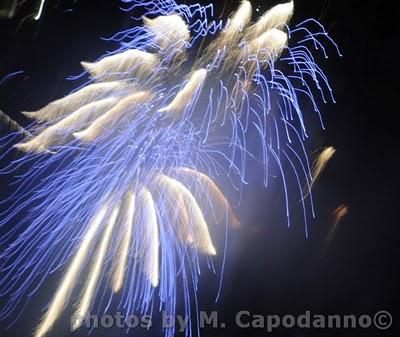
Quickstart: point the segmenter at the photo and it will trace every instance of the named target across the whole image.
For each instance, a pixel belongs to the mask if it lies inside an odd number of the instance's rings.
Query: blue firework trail
[[[239,225],[230,205],[215,181],[217,177],[225,177],[239,194],[247,179],[246,166],[250,159],[262,162],[264,169],[264,186],[268,186],[272,168],[277,169],[285,191],[286,217],[290,226],[289,174],[294,174],[304,214],[305,234],[308,235],[307,219],[314,214],[311,186],[314,179],[306,151],[307,127],[301,102],[309,101],[323,128],[318,102],[335,101],[328,80],[314,58],[315,49],[327,58],[326,45],[336,45],[317,20],[309,19],[292,28],[288,26],[294,7],[293,2],[275,6],[253,21],[251,3],[245,0],[226,22],[214,19],[213,5],[181,5],[173,1],[153,1],[125,0],[125,11],[130,12],[139,9],[147,14],[134,20],[143,20],[143,24],[115,34],[108,40],[118,42],[121,47],[93,63],[81,62],[85,72],[70,79],[88,78],[86,83],[67,96],[51,103],[38,111],[24,113],[36,121],[26,130],[18,129],[2,139],[3,157],[16,148],[25,153],[0,171],[3,175],[24,170],[15,183],[17,187],[9,198],[1,203],[8,207],[2,215],[1,226],[13,223],[21,211],[28,214],[1,239],[1,245],[8,245],[1,255],[1,295],[9,297],[8,303],[1,311],[2,319],[10,317],[26,305],[51,274],[62,270],[62,277],[34,335],[42,337],[52,328],[67,305],[76,301],[76,329],[89,313],[106,311],[116,298],[123,312],[147,314],[162,310],[174,316],[177,309],[177,297],[183,296],[185,314],[189,317],[193,304],[197,310],[196,294],[202,262],[205,258],[211,269],[215,258],[224,258],[224,249],[213,245],[216,224]],[[22,132],[26,139],[12,147]],[[165,331],[166,337],[175,334],[172,328]],[[194,333],[190,325],[186,335]]]

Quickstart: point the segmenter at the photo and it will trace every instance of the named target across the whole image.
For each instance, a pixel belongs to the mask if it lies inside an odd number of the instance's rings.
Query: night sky
[[[325,132],[313,127],[312,136],[308,142],[310,153],[325,146],[334,146],[338,151],[314,188],[317,218],[310,223],[310,237],[305,239],[300,209],[294,211],[291,228],[287,228],[284,216],[284,195],[277,181],[266,191],[255,182],[245,187],[243,202],[234,208],[242,222],[241,228],[230,232],[223,291],[218,303],[213,303],[220,279],[205,268],[200,281],[199,300],[201,310],[219,310],[220,319],[227,322],[227,329],[204,329],[203,336],[374,336],[397,336],[400,332],[399,324],[400,300],[398,266],[399,249],[398,192],[397,186],[398,126],[395,122],[398,113],[399,79],[396,73],[397,65],[398,19],[393,8],[381,1],[363,0],[343,1],[297,0],[293,24],[310,17],[319,18],[340,47],[343,57],[336,56],[333,48],[328,48],[330,59],[319,58],[319,62],[330,79],[337,103],[321,105],[326,127]],[[48,0],[40,21],[24,20],[36,7],[35,1],[27,0],[12,19],[0,18],[0,109],[23,125],[29,124],[19,111],[32,111],[65,94],[77,85],[65,78],[80,72],[80,60],[93,60],[117,45],[100,39],[134,25],[128,14],[121,11],[117,0],[101,1],[78,1]],[[374,329],[338,330],[278,329],[273,333],[255,329],[239,329],[233,323],[236,312],[246,310],[256,314],[300,314],[308,310],[316,314],[373,314],[381,310],[388,310],[394,318],[393,327],[385,332]],[[10,320],[0,322],[0,336],[29,336],[41,317],[39,308],[45,307],[60,275],[54,275],[36,295],[16,325],[6,330]],[[349,207],[349,213],[340,223],[332,241],[326,246],[327,238],[332,226],[332,212],[343,203]],[[2,200],[12,189],[12,176],[0,176],[0,196]],[[217,5],[217,13],[224,17],[237,6],[237,1],[226,0],[225,6]],[[60,322],[49,336],[69,336],[67,323]],[[135,330],[128,335],[143,336],[163,336],[156,326],[151,331]],[[93,336],[117,336],[126,334],[124,330],[101,330],[93,332]],[[278,1],[252,1],[254,7],[260,6],[261,12]],[[4,76],[16,71],[24,73],[3,81]],[[3,9],[13,1],[0,1]],[[87,336],[87,330],[72,335]],[[1,307],[8,298],[0,298]]]

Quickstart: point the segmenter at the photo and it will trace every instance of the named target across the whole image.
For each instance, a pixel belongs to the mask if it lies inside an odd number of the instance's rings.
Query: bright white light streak
[[[93,219],[88,227],[88,230],[81,243],[78,250],[69,266],[51,303],[48,309],[36,331],[35,337],[42,337],[50,330],[61,313],[68,300],[70,294],[75,284],[80,271],[84,263],[94,238],[95,237],[99,227],[103,220],[108,208],[108,204],[105,204]]]
[[[237,228],[240,224],[235,215],[229,203],[223,194],[220,189],[216,184],[210,177],[205,174],[190,168],[186,167],[181,167],[176,170],[181,173],[195,178],[199,181],[203,183],[206,188],[208,189],[213,202],[215,201],[216,205],[215,210],[218,215],[218,221],[220,221],[227,213],[231,222],[231,226]]]
[[[172,190],[177,189],[182,196],[185,203],[188,211],[191,224],[190,233],[193,238],[193,245],[204,253],[210,255],[216,255],[216,250],[212,242],[206,221],[205,221],[203,213],[198,204],[195,198],[189,190],[180,182],[172,178],[163,175],[158,178],[160,183],[170,187]]]
[[[208,72],[204,69],[199,69],[192,73],[188,82],[184,86],[177,94],[171,103],[167,107],[160,109],[160,113],[161,112],[173,113],[175,118],[179,117],[181,111],[182,111],[187,107],[202,85],[206,78]]]
[[[145,272],[151,283],[153,287],[157,287],[159,283],[159,238],[157,216],[155,205],[153,198],[150,192],[147,188],[143,188],[140,193],[142,201],[143,213],[143,224],[142,222],[144,236],[143,241],[145,244],[143,249],[142,254],[144,261],[144,268]]]
[[[243,1],[237,10],[228,23],[225,32],[229,34],[234,34],[238,32],[243,30],[249,23],[251,19],[252,13],[252,6],[250,2],[251,1]]]
[[[155,43],[162,49],[166,49],[171,46],[174,46],[174,48],[180,48],[182,44],[184,44],[190,40],[190,33],[189,28],[184,19],[180,15],[176,14],[171,14],[173,15],[159,16],[153,19],[150,19],[146,17],[143,17],[144,24],[148,29],[154,36]]]
[[[156,55],[154,54],[134,49],[129,49],[127,51],[106,57],[95,63],[85,62],[81,62],[81,64],[84,68],[93,78],[100,79],[104,81],[108,81],[118,79],[134,77],[138,79],[142,79],[145,77],[150,75],[157,65],[159,61]]]
[[[39,8],[37,13],[34,17],[35,20],[39,20],[42,14],[45,2],[45,0],[41,0]]]
[[[270,60],[275,61],[280,55],[287,44],[288,40],[288,37],[286,33],[274,28],[267,31],[261,35],[257,38],[251,41],[249,45],[249,50],[251,54],[259,54],[261,50],[266,50],[269,56]]]
[[[31,151],[36,152],[46,152],[50,146],[57,144],[62,144],[63,138],[67,139],[67,132],[78,129],[87,122],[89,122],[103,115],[117,103],[117,99],[113,97],[108,98],[93,102],[85,105],[55,124],[45,129],[39,134],[25,143],[16,144],[14,147],[25,152]]]
[[[90,142],[95,140],[102,135],[103,132],[108,129],[116,123],[124,114],[129,112],[135,106],[143,103],[151,98],[150,92],[145,91],[133,94],[122,99],[111,109],[98,118],[86,129],[82,131],[74,133],[74,137],[83,141]]]
[[[316,160],[314,165],[313,172],[313,185],[318,178],[319,178],[329,162],[336,152],[335,148],[331,146],[324,149],[320,154]]]
[[[126,211],[123,218],[124,226],[123,230],[124,230],[122,242],[121,243],[116,256],[116,267],[112,279],[112,289],[115,294],[120,291],[122,287],[125,275],[125,272],[128,260],[130,246],[131,246],[133,230],[134,223],[135,211],[136,197],[134,193],[130,192],[126,197]]]
[[[274,28],[281,29],[288,23],[293,15],[294,9],[294,5],[293,1],[291,1],[283,4],[279,4],[267,11],[264,15],[260,17],[256,24],[255,24],[253,29],[253,33],[255,37],[260,35],[269,30]]]
[[[75,330],[79,327],[80,322],[79,319],[86,317],[89,311],[101,273],[104,262],[112,235],[112,233],[116,223],[119,211],[119,205],[113,209],[108,223],[102,238],[99,246],[98,251],[95,257],[94,262],[90,271],[88,281],[84,290],[83,295],[80,301],[77,309],[73,317],[79,318],[73,323],[72,329]]]
[[[98,83],[91,84],[81,89],[62,98],[52,102],[39,110],[31,112],[21,112],[29,118],[34,118],[40,121],[56,122],[59,118],[69,114],[81,108],[85,105],[107,97],[113,92],[123,89],[124,85],[122,82],[116,81],[112,82]]]

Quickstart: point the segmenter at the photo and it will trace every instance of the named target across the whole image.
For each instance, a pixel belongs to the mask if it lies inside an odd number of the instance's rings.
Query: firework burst
[[[230,180],[234,189],[240,190],[246,182],[246,164],[249,157],[259,160],[264,166],[264,186],[268,185],[271,165],[277,166],[285,189],[287,218],[290,224],[289,199],[285,167],[289,165],[296,176],[304,214],[305,232],[307,236],[307,209],[313,214],[311,187],[314,181],[303,142],[307,137],[307,129],[300,102],[307,98],[322,122],[315,96],[333,100],[332,91],[309,46],[319,49],[326,55],[323,42],[334,43],[320,24],[314,20],[308,20],[290,29],[288,25],[295,6],[290,2],[273,7],[254,21],[251,3],[245,0],[226,22],[213,20],[213,6],[179,5],[172,1],[147,2],[138,0],[126,0],[127,10],[144,9],[143,25],[115,34],[110,40],[120,42],[120,49],[93,62],[81,62],[85,72],[75,78],[88,77],[88,81],[70,94],[34,112],[25,112],[26,116],[35,120],[24,140],[13,147],[26,153],[1,171],[9,174],[21,167],[27,167],[16,190],[7,201],[13,204],[3,215],[2,225],[13,220],[21,210],[29,209],[29,215],[2,238],[2,243],[13,241],[1,255],[4,274],[1,280],[2,294],[10,297],[8,304],[0,313],[3,318],[10,316],[21,303],[26,303],[52,272],[63,270],[63,276],[34,335],[40,337],[48,333],[69,303],[76,300],[75,316],[83,318],[108,304],[116,293],[120,299],[119,305],[127,312],[152,313],[155,296],[159,298],[159,309],[174,315],[176,310],[177,278],[181,278],[186,314],[190,313],[190,288],[196,290],[200,272],[200,256],[204,254],[211,265],[212,257],[223,255],[222,249],[213,243],[214,224],[227,223],[235,227],[239,224],[225,195],[217,185],[216,177],[222,176]],[[7,149],[14,139],[15,133],[4,138],[3,149]],[[211,43],[200,43],[204,38],[211,38]],[[174,334],[173,327],[165,332],[169,336]],[[257,139],[257,151],[253,149],[255,134]],[[301,181],[307,182],[305,191]],[[193,49],[198,56],[193,59]],[[22,234],[15,238],[22,227]]]

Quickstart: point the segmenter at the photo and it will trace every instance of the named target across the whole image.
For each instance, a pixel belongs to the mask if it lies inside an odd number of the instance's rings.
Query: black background
[[[227,329],[205,329],[202,336],[266,336],[266,331],[253,329],[240,330],[231,323],[237,311],[248,310],[255,314],[302,314],[306,309],[316,314],[373,314],[380,310],[388,310],[394,316],[394,326],[389,330],[322,330],[278,329],[271,336],[395,336],[400,332],[398,324],[399,300],[398,286],[400,279],[397,275],[399,252],[397,167],[398,147],[398,117],[399,80],[397,73],[398,19],[395,14],[394,3],[368,0],[362,1],[342,1],[298,0],[295,4],[295,24],[309,17],[319,18],[340,47],[344,57],[339,58],[330,50],[331,58],[321,61],[334,90],[337,103],[321,106],[327,128],[325,132],[315,132],[311,149],[332,144],[338,151],[315,189],[317,220],[311,224],[311,236],[305,240],[300,217],[294,219],[292,228],[288,229],[285,224],[282,211],[282,192],[278,188],[266,191],[254,187],[237,211],[242,217],[242,228],[230,235],[228,258],[224,278],[224,289],[218,304],[212,303],[219,280],[206,271],[202,277],[199,294],[201,307],[206,310],[219,310],[220,318],[227,321]],[[35,3],[27,1],[14,19],[0,22],[0,79],[12,71],[23,70],[24,74],[5,81],[0,87],[0,109],[24,125],[28,122],[19,114],[21,110],[33,110],[65,94],[74,84],[65,80],[66,76],[80,73],[79,60],[92,60],[115,46],[98,39],[133,25],[128,14],[120,11],[118,1],[58,1],[48,0],[41,21],[21,20],[35,8]],[[45,305],[52,288],[50,285],[38,295],[37,306],[31,305],[15,326],[6,331],[7,322],[0,322],[0,336],[28,336],[40,318],[39,308]],[[324,245],[332,223],[331,212],[341,204],[346,204],[351,212],[340,224],[335,238],[326,249]],[[8,188],[11,177],[0,177],[0,192],[3,198]],[[96,331],[94,336],[118,336],[125,331]],[[276,1],[253,1],[254,6],[265,10]],[[65,327],[60,323],[51,335],[68,336]],[[161,336],[161,332],[156,329],[149,332],[135,331],[131,334]],[[225,0],[225,10],[236,8],[238,2]],[[222,0],[216,7],[220,14],[222,7]],[[75,334],[85,336],[86,331]],[[7,299],[1,298],[0,306]]]

